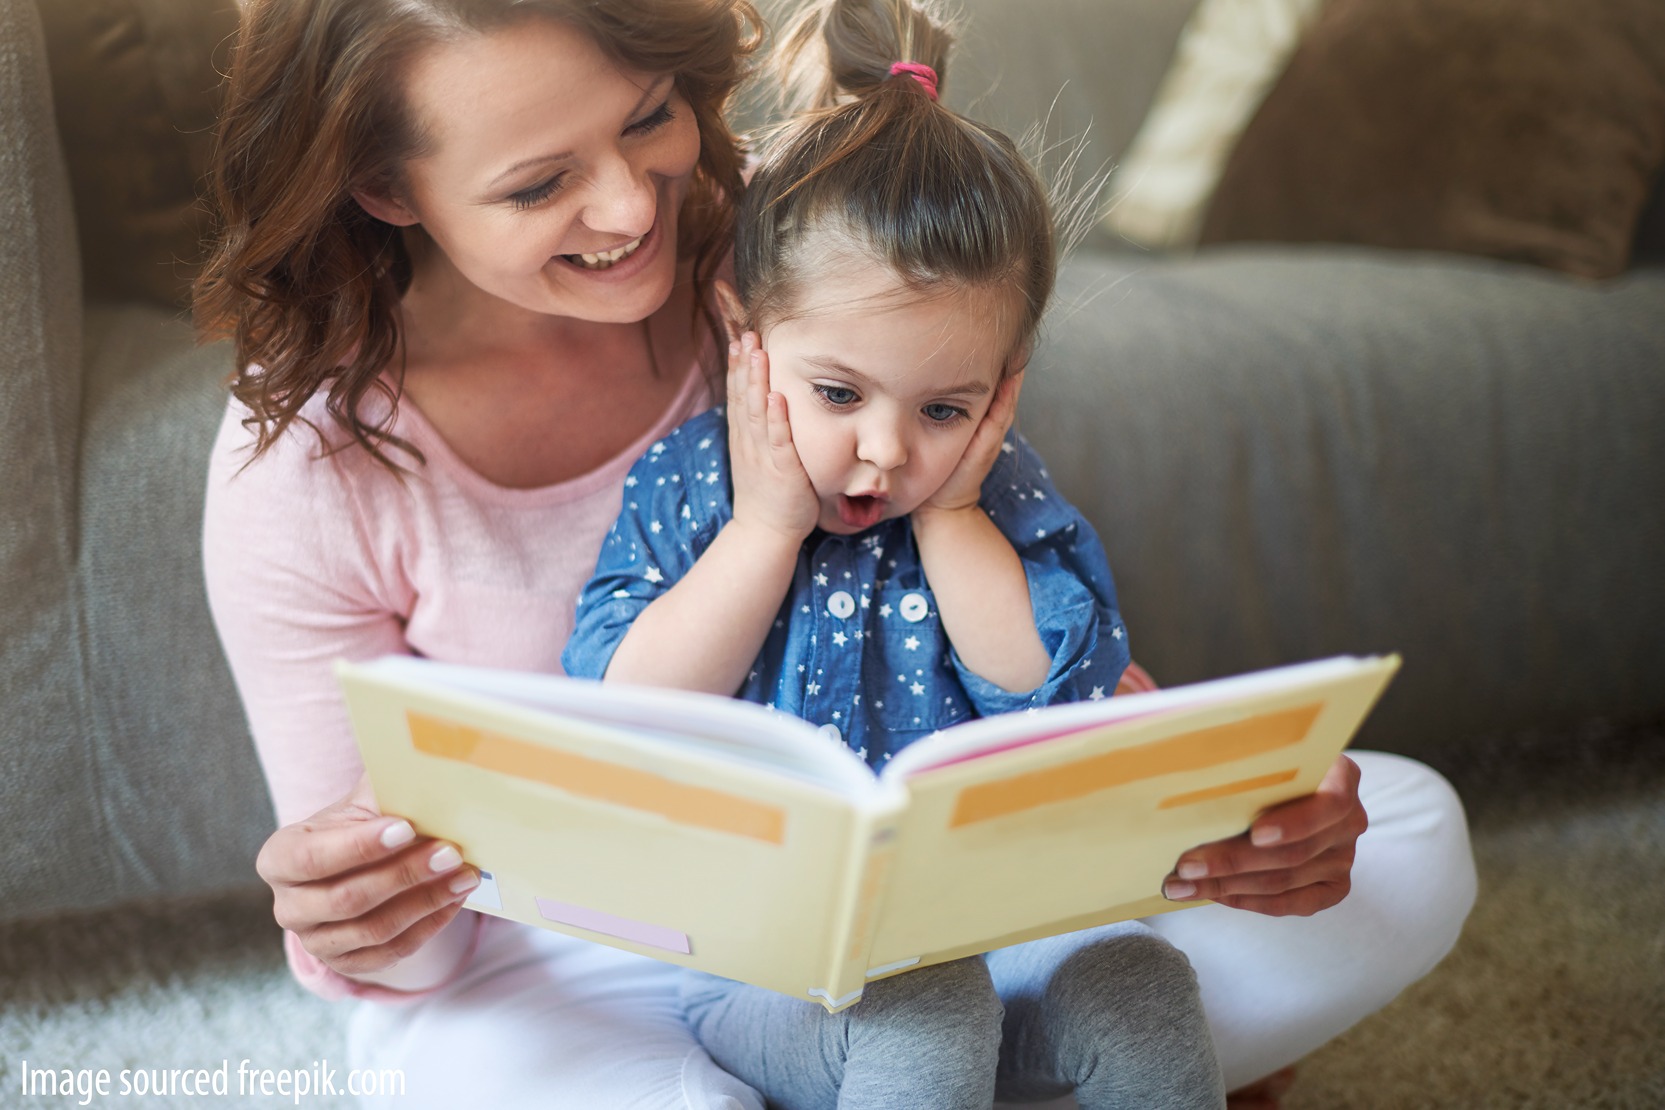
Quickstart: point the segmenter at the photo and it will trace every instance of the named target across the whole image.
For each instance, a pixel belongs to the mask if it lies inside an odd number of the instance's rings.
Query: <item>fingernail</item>
[[[480,884],[480,878],[476,872],[470,870],[453,878],[448,887],[453,893],[460,894],[473,890]]]
[[[1277,843],[1283,838],[1283,833],[1280,828],[1273,826],[1252,828],[1250,836],[1252,844],[1256,846],[1265,846]]]
[[[1191,883],[1170,880],[1164,884],[1163,893],[1166,898],[1177,901],[1190,899],[1196,895],[1196,886]]]
[[[447,845],[438,850],[430,857],[429,864],[430,870],[436,873],[440,873],[452,870],[462,863],[462,857],[455,847]]]
[[[1182,861],[1177,868],[1177,873],[1181,879],[1194,879],[1205,877],[1208,873],[1208,867],[1206,863],[1199,861]]]
[[[399,820],[390,824],[383,829],[379,837],[380,843],[385,847],[391,849],[410,842],[415,838],[415,830],[408,821]]]

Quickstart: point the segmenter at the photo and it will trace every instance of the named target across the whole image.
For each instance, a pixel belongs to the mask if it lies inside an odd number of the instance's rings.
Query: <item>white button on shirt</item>
[[[841,590],[830,595],[827,602],[827,611],[833,616],[840,619],[845,619],[849,617],[855,612],[856,606],[855,600],[849,592]]]
[[[924,596],[918,593],[907,593],[901,600],[899,604],[900,615],[907,621],[911,623],[916,623],[925,618],[928,612],[928,604]]]

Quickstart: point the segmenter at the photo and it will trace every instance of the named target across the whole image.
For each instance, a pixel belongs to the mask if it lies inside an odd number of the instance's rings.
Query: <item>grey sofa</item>
[[[1189,257],[1145,255],[1093,240],[1073,257],[1025,393],[1021,424],[1106,538],[1138,659],[1163,682],[1175,683],[1337,652],[1402,651],[1406,667],[1368,727],[1365,743],[1451,767],[1499,736],[1665,721],[1665,262],[1642,257],[1626,276],[1600,285],[1487,259],[1322,246],[1213,248]],[[229,0],[0,1],[0,634],[0,921],[125,912],[136,903],[246,890],[272,814],[205,605],[198,566],[202,466],[224,402],[228,347],[195,345],[170,252],[197,233],[190,193],[214,99],[209,51],[229,27]],[[1063,134],[1092,118],[1092,158],[1115,158],[1149,103],[1193,0],[973,2],[970,33],[948,92],[1015,128],[1049,110]],[[95,144],[137,144],[185,169],[144,178],[146,190],[184,194],[142,197],[124,241],[105,223]]]

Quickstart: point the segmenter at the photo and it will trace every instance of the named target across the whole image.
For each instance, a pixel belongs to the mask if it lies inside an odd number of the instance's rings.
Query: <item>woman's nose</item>
[[[645,234],[653,226],[656,216],[657,194],[650,176],[623,157],[612,158],[596,175],[592,189],[592,195],[583,215],[584,225],[595,231],[633,238]]]

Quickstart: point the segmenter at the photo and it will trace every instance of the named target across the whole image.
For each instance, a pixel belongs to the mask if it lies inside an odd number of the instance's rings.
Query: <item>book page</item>
[[[858,798],[872,794],[875,777],[871,769],[845,745],[795,717],[768,708],[716,695],[594,682],[549,675],[444,664],[409,656],[390,656],[365,665],[396,680],[441,687],[510,703],[535,711],[568,714],[632,733],[637,740],[700,750],[720,758],[775,770]]]
[[[1183,690],[1126,697],[1130,713],[1082,728],[1095,706],[1071,706],[1016,716],[1014,731],[987,730],[1008,743],[998,750],[914,770],[904,781],[911,796],[872,957],[876,965],[915,959],[926,964],[1012,943],[1179,907],[1160,898],[1161,883],[1183,850],[1242,832],[1259,812],[1279,802],[1310,793],[1343,749],[1397,666],[1397,657],[1301,667]],[[1050,736],[1050,740],[1012,745],[1014,736]]]
[[[923,739],[895,755],[881,773],[887,777],[907,777],[926,770],[1001,752],[1106,724],[1222,700],[1248,698],[1321,683],[1376,668],[1378,660],[1353,657],[1336,657],[1128,696],[1049,707],[1043,711],[1009,714],[962,723]]]

